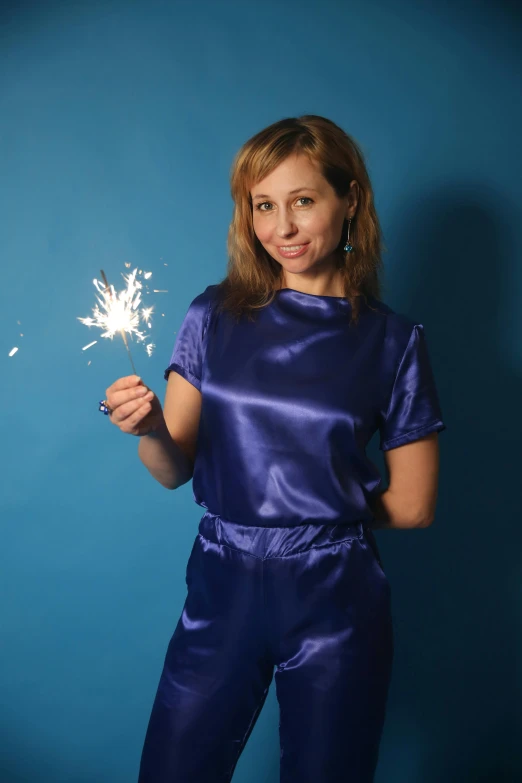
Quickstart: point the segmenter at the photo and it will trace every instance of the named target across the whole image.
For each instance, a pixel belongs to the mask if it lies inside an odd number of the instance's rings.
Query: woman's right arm
[[[141,460],[155,479],[168,489],[175,489],[192,479],[201,410],[201,393],[197,388],[173,370],[169,375],[163,409],[157,396],[136,375],[120,378],[106,390],[106,399],[111,409],[110,420],[123,432],[140,437],[138,453]]]
[[[164,418],[159,424],[157,430],[141,436],[139,441],[138,452],[140,459],[154,478],[167,489],[174,489],[186,483],[193,477],[193,465],[191,461],[172,437]]]
[[[158,419],[154,430],[141,436],[138,451],[140,459],[155,479],[168,489],[174,489],[186,483],[192,478],[196,451],[196,445],[201,412],[202,394],[196,387],[175,371],[169,373],[163,408],[163,415]]]

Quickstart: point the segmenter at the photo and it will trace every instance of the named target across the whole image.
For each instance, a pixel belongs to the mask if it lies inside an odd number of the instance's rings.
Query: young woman
[[[437,433],[445,429],[422,326],[380,301],[381,234],[366,166],[359,145],[331,120],[311,115],[277,121],[248,140],[237,154],[230,177],[234,209],[229,235],[229,265],[223,282],[210,285],[192,301],[181,326],[165,376],[168,381],[163,410],[157,397],[135,376],[119,379],[107,391],[106,405],[112,421],[125,432],[140,436],[139,456],[155,479],[171,490],[193,479],[194,500],[205,509],[187,566],[187,599],[167,651],[143,749],[138,783],[224,783],[230,779],[265,700],[273,675],[280,709],[281,782],[290,783],[370,783],[374,777],[392,667],[393,643],[390,589],[371,528],[417,528],[431,525],[435,514],[439,458]],[[378,429],[390,485],[382,492],[379,472],[364,451]]]

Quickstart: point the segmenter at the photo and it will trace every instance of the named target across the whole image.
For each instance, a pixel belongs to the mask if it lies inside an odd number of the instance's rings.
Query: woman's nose
[[[290,217],[281,216],[278,221],[277,230],[277,234],[282,238],[295,234],[297,229]]]

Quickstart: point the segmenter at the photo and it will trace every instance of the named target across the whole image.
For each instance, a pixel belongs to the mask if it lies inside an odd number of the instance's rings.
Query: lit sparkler
[[[121,274],[126,283],[126,288],[117,294],[113,286],[108,284],[104,271],[101,270],[103,284],[95,278],[93,282],[101,297],[97,297],[101,309],[96,304],[93,310],[94,317],[77,318],[87,326],[95,326],[104,330],[100,336],[112,339],[117,331],[121,334],[132,366],[133,372],[137,375],[125,334],[135,335],[139,342],[143,342],[147,337],[146,333],[139,329],[140,321],[140,315],[139,306],[141,302],[141,295],[142,283],[136,277],[137,269],[128,275]],[[141,308],[141,319],[151,328],[150,320],[154,307]],[[146,346],[147,354],[151,355],[154,344],[150,343]],[[91,347],[97,341],[94,341],[83,349]]]

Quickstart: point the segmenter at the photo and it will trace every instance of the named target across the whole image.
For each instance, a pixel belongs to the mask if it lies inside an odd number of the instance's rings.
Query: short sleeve
[[[416,440],[434,431],[441,432],[447,428],[442,419],[442,414],[428,351],[423,324],[415,324],[403,355],[399,363],[385,415],[381,417],[379,449],[384,451]]]
[[[201,385],[203,354],[203,341],[210,311],[211,300],[208,287],[205,292],[201,293],[191,302],[177,334],[171,358],[168,366],[164,373],[164,377],[167,381],[170,372],[174,370],[201,391]]]

